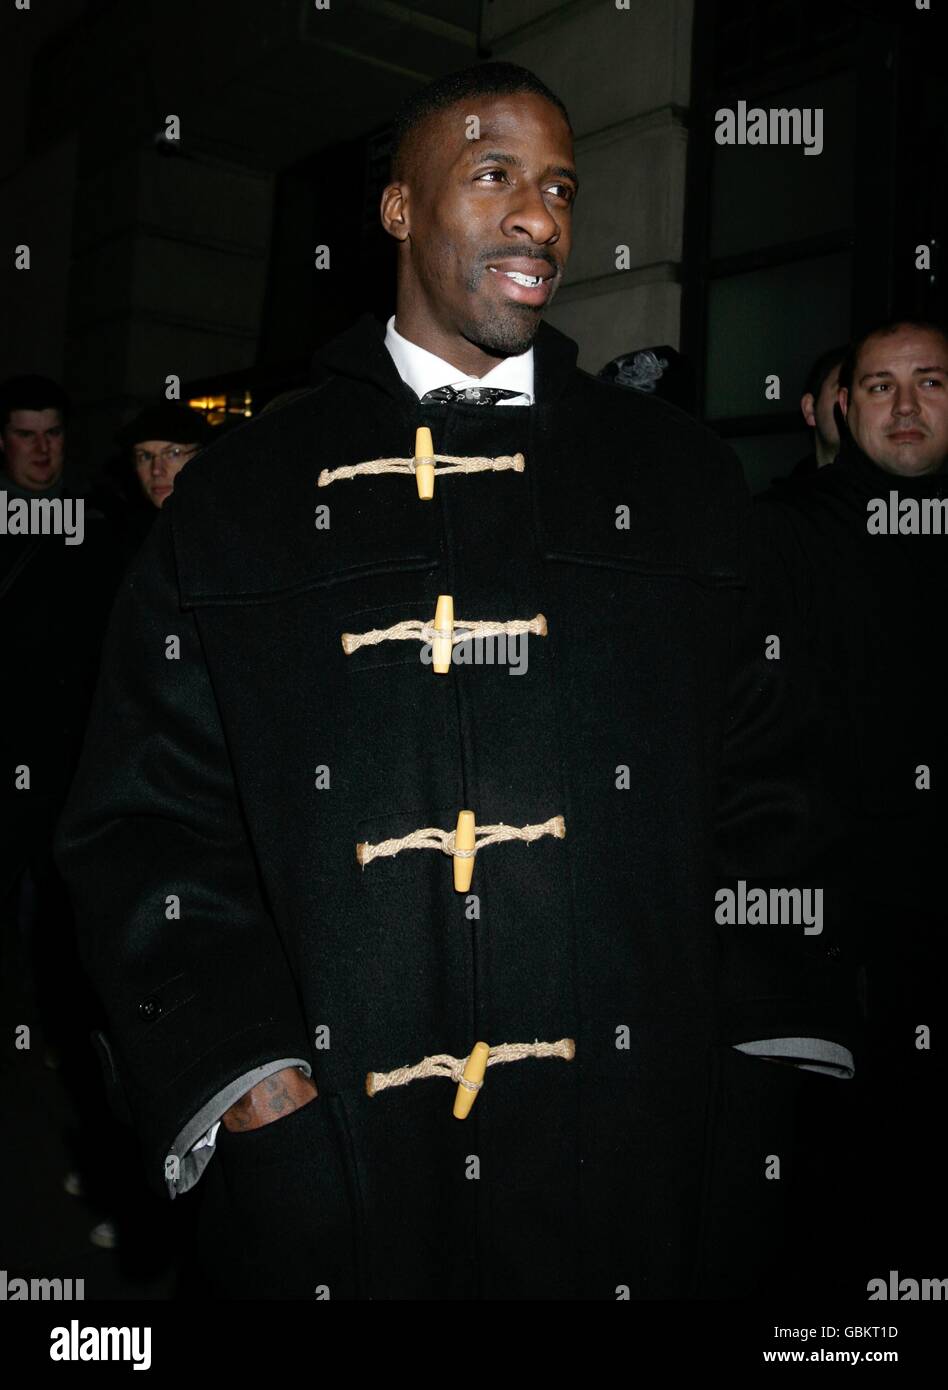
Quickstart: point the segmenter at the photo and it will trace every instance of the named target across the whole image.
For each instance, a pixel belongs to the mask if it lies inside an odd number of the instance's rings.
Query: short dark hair
[[[855,369],[861,350],[869,339],[878,336],[889,336],[902,327],[907,327],[936,333],[948,344],[948,331],[944,324],[907,315],[881,320],[869,327],[852,341],[844,357],[840,368],[839,379],[839,387],[851,390]]]
[[[13,410],[33,410],[56,409],[60,411],[64,424],[69,416],[70,402],[63,388],[50,378],[34,374],[25,374],[9,378],[0,385],[0,429],[6,428]]]
[[[842,362],[846,354],[848,345],[843,344],[836,347],[826,350],[817,357],[811,365],[806,375],[802,394],[810,394],[816,399],[819,395],[827,379],[835,368]]]
[[[445,75],[411,95],[396,112],[391,140],[390,179],[406,178],[410,161],[410,147],[414,136],[430,116],[466,99],[484,96],[503,95],[527,92],[540,96],[558,108],[572,133],[568,112],[563,102],[530,70],[514,63],[498,61],[479,64]]]

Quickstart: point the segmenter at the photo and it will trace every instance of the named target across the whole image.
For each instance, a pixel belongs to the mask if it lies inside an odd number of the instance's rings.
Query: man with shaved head
[[[849,1020],[836,964],[802,922],[746,928],[715,919],[716,884],[746,879],[804,887],[812,806],[796,660],[768,661],[740,467],[722,442],[677,409],[580,372],[575,343],[542,319],[565,277],[579,187],[570,121],[562,102],[530,71],[490,62],[436,81],[400,112],[380,220],[398,250],[396,311],[385,327],[368,314],[322,350],[317,388],[250,422],[191,461],[178,478],[116,604],[92,730],[58,845],[83,923],[86,957],[111,1015],[101,1046],[118,1099],[139,1131],[150,1179],[173,1197],[197,1185],[204,1198],[199,1245],[209,1285],[225,1297],[403,1299],[599,1299],[745,1295],[788,1270],[783,1193],[760,1179],[766,1152],[787,1140],[798,1093],[850,1074]]]

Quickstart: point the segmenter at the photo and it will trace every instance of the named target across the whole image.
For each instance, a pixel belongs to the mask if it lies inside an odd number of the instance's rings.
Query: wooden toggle
[[[417,427],[416,434],[413,467],[415,474],[419,499],[424,500],[433,500],[435,464],[433,443],[430,428],[426,427]]]
[[[454,885],[456,891],[466,893],[470,887],[472,879],[475,859],[474,851],[475,845],[475,814],[468,810],[460,810],[455,833],[453,865]],[[472,851],[461,858],[456,851]]]
[[[440,633],[432,639],[432,662],[434,672],[442,674],[449,673],[451,668],[453,645],[454,607],[452,595],[438,595],[435,617],[433,626]]]
[[[458,1085],[453,1111],[454,1118],[465,1119],[469,1114],[485,1077],[490,1050],[489,1045],[483,1042],[477,1042],[466,1062],[463,1073],[463,1079]]]

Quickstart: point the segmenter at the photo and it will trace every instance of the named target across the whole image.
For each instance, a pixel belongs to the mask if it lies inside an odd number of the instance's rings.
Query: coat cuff
[[[782,1037],[755,1040],[732,1044],[738,1050],[763,1059],[787,1062],[800,1068],[844,1079],[851,1079],[855,1069],[854,1058],[849,1049],[826,1039],[807,1037]]]
[[[290,1066],[298,1066],[307,1078],[311,1077],[311,1066],[306,1060],[297,1058],[285,1058],[255,1067],[227,1085],[196,1113],[178,1135],[166,1160],[165,1181],[171,1200],[195,1186],[215,1151],[216,1134],[223,1115],[235,1102],[255,1085],[269,1076]],[[176,1169],[177,1177],[168,1176],[169,1166]],[[176,1164],[169,1165],[167,1159],[176,1159]]]

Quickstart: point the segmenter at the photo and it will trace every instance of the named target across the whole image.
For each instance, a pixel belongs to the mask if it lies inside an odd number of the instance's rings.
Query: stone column
[[[687,131],[685,122],[690,99],[692,0],[586,0],[504,0],[503,4],[484,4],[482,41],[494,59],[519,63],[535,72],[567,105],[574,131],[581,189],[574,219],[574,246],[565,280],[547,316],[549,321],[579,342],[579,365],[594,372],[623,350],[662,343],[679,347],[680,281],[683,234]]]

